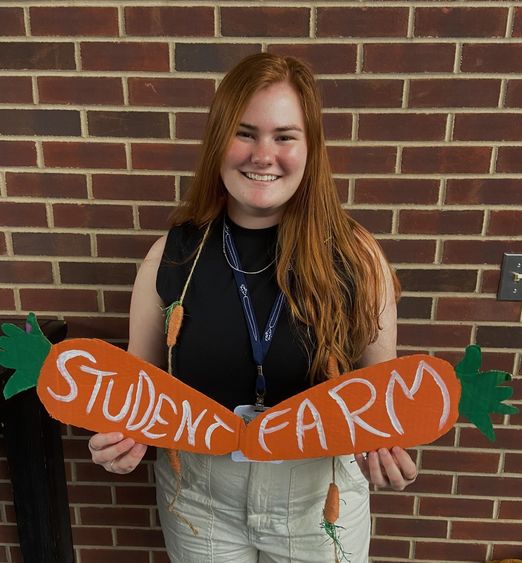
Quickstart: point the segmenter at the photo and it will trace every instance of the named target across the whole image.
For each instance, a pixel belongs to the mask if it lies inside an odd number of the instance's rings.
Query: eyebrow
[[[302,130],[299,126],[291,124],[275,128],[275,131],[280,132],[293,131],[297,131],[302,132]],[[249,130],[256,131],[259,129],[255,126],[247,123],[240,123],[239,126]]]

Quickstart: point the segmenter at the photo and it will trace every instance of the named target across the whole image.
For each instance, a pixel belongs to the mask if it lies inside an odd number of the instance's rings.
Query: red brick
[[[513,473],[522,474],[522,453],[517,453],[507,452],[505,455],[504,471],[507,473]]]
[[[382,204],[400,204],[404,203],[415,204],[434,204],[438,201],[439,181],[435,180],[419,179],[391,178],[362,178],[355,181],[354,202],[359,203]]]
[[[479,467],[481,473],[497,473],[499,466],[499,454],[482,452],[441,450],[437,449],[425,449],[422,454],[422,470],[465,473],[476,473]]]
[[[99,143],[81,142],[60,142],[51,141],[43,143],[43,151],[46,167],[86,168],[126,168],[126,157],[124,145],[120,143],[109,143],[103,142]]]
[[[83,451],[88,455],[89,461],[76,463],[76,477],[78,482],[96,482],[105,480],[111,483],[138,483],[142,484],[148,482],[148,469],[147,464],[141,462],[131,474],[121,475],[111,473],[107,473],[104,469],[99,466],[93,464],[90,458],[90,454],[87,448],[87,444],[83,442]]]
[[[213,80],[206,79],[154,78],[140,78],[132,77],[128,79],[129,89],[129,101],[131,105],[152,106],[174,106],[178,107],[193,106],[200,106],[205,107],[210,105],[214,94],[214,84]]]
[[[176,138],[179,139],[202,140],[203,138],[207,120],[207,113],[185,112],[180,112],[175,114],[175,128]]]
[[[402,287],[404,291],[441,292],[471,292],[475,289],[477,277],[477,272],[468,269],[464,270],[452,269],[400,269],[398,272]]]
[[[20,42],[10,41],[2,43],[2,48],[0,51],[0,69],[21,70],[75,70],[76,66],[74,54],[74,44],[62,42],[58,43],[47,42],[43,43],[35,42]]]
[[[363,71],[368,72],[390,73],[417,72],[452,72],[455,55],[455,45],[436,43],[393,43],[391,44],[368,44],[364,46]]]
[[[522,115],[506,113],[500,114],[476,114],[456,115],[453,136],[454,140],[464,140],[479,141],[483,140],[502,141],[517,141],[522,139]]]
[[[309,27],[310,13],[310,8],[274,7],[221,7],[221,32],[223,36],[246,37],[308,37],[310,31]]]
[[[130,304],[131,294],[129,291],[104,291],[103,296],[105,308],[104,308],[106,312],[113,313],[128,313],[130,308]]]
[[[172,206],[141,206],[138,208],[140,228],[143,229],[162,230],[167,229],[170,225],[169,217],[172,211]]]
[[[101,485],[89,485],[81,484],[83,485],[69,484],[68,489],[69,502],[72,504],[111,504],[111,492],[110,487],[105,484]]]
[[[134,169],[149,170],[193,170],[196,164],[200,149],[199,145],[176,143],[167,143],[163,144],[155,143],[133,143],[131,148],[132,154],[132,164]]]
[[[72,317],[65,316],[64,319],[68,325],[68,337],[73,338],[99,338],[107,340],[128,340],[128,319],[119,317],[112,318],[105,315],[102,317],[80,317],[76,316]]]
[[[7,193],[11,196],[28,196],[41,197],[64,198],[87,198],[86,178],[83,174],[35,173],[23,173],[7,172],[6,177]]]
[[[495,559],[499,559],[501,560],[505,559],[509,560],[513,554],[513,546],[512,542],[508,542],[504,544],[500,543],[496,543],[492,546],[494,551],[489,555]]]
[[[483,211],[453,211],[419,210],[402,210],[399,214],[399,233],[414,234],[481,234],[484,215]]]
[[[408,24],[408,8],[370,8],[328,7],[323,8],[319,7],[317,11],[317,37],[406,37]]]
[[[44,232],[35,233],[31,232],[19,232],[12,233],[13,247],[16,255],[55,256],[90,256],[90,240],[88,234]]]
[[[406,141],[411,140],[443,140],[445,135],[446,121],[446,116],[442,114],[375,114],[360,114],[359,119],[358,138],[361,140],[376,140],[380,141],[395,140],[402,140]]]
[[[120,235],[113,234],[109,235],[97,235],[97,240],[98,256],[103,257],[140,258],[144,258],[149,249],[157,238],[157,236],[141,235]]]
[[[113,77],[93,77],[77,76],[73,77],[51,76],[43,76],[37,78],[40,103],[65,104],[92,105],[106,104],[117,105],[123,104],[123,96],[122,79]]]
[[[73,541],[75,546],[83,545],[104,546],[112,546],[112,536],[111,529],[107,527],[88,527],[83,525],[81,526],[72,526],[72,533]]]
[[[24,16],[22,8],[12,8],[2,7],[0,10],[0,36],[16,36],[25,35],[25,31]]]
[[[437,320],[455,320],[492,321],[516,322],[520,319],[521,311],[521,305],[514,302],[500,302],[495,299],[473,298],[469,297],[463,298],[457,298],[447,297],[438,299],[438,303],[436,316]]]
[[[47,36],[115,36],[119,35],[118,24],[118,13],[116,8],[86,7],[30,7],[30,18],[32,35]]]
[[[522,501],[514,501],[502,500],[500,504],[499,518],[522,520]]]
[[[463,47],[461,69],[464,72],[497,73],[510,73],[522,71],[522,44],[512,43],[495,43],[491,44],[465,44]]]
[[[36,149],[34,141],[0,141],[0,166],[36,166]]]
[[[0,223],[4,226],[22,226],[43,227],[47,227],[47,221],[45,204],[41,203],[16,203],[8,201],[4,201],[0,203]]]
[[[461,428],[459,444],[462,447],[514,450],[519,449],[518,437],[521,431],[517,428],[501,427],[497,425],[494,429],[496,437],[496,442],[491,442],[474,427]],[[487,483],[493,487],[503,487],[505,484],[505,491],[509,490],[509,483],[494,484],[497,482],[488,480],[484,488],[488,492]],[[502,494],[498,493],[498,496],[512,496],[507,492]],[[513,485],[511,491],[515,491],[520,485]],[[485,346],[478,335],[476,340]],[[480,493],[465,492],[463,488],[464,494],[478,494]],[[471,491],[471,487],[465,489]],[[497,496],[495,492],[492,496]]]
[[[62,283],[96,285],[129,285],[133,283],[136,273],[136,264],[126,263],[76,262],[61,262],[60,267]]]
[[[169,118],[168,113],[162,112],[149,112],[132,111],[128,112],[106,111],[87,111],[89,134],[92,136],[98,136],[136,138],[170,138]]]
[[[371,494],[370,498],[372,514],[399,514],[408,515],[413,514],[414,508],[414,496],[406,494],[396,495],[389,492],[381,492],[376,491]]]
[[[499,264],[503,255],[508,249],[512,252],[522,252],[522,240],[518,241],[498,240],[446,240],[444,243],[443,258],[443,263],[458,264]]]
[[[409,559],[410,545],[409,541],[401,540],[379,538],[377,537],[372,537],[370,545],[370,556],[374,557],[378,556],[402,558],[405,562]]]
[[[323,113],[323,125],[325,136],[327,140],[350,140],[352,131],[352,115],[347,113]]]
[[[387,233],[391,232],[392,224],[392,212],[387,210],[375,210],[355,209],[351,209],[349,215],[354,219],[360,223],[367,229],[374,234],[379,233]]]
[[[401,323],[398,327],[398,343],[405,344],[411,346],[438,347],[465,347],[470,341],[472,326],[440,324],[427,326],[424,324],[409,324]]]
[[[355,108],[384,108],[401,107],[403,88],[403,81],[394,79],[337,79],[333,80],[327,79],[322,80],[318,80],[318,86],[321,92],[324,107]]]
[[[522,37],[522,10],[519,6],[514,9],[514,22],[512,36],[515,37]]]
[[[380,243],[388,260],[394,263],[431,263],[435,260],[436,242],[427,240],[393,239],[380,239]]]
[[[410,82],[410,86],[408,106],[425,108],[436,107],[496,107],[498,103],[500,90],[500,80],[488,79],[460,79],[456,78],[444,79],[429,78],[431,79],[415,79]]]
[[[185,36],[206,37],[214,35],[214,11],[212,7],[186,7],[156,6],[150,7],[137,6],[125,8],[125,25],[127,35],[152,36],[163,36],[181,37]]]
[[[92,178],[93,192],[95,199],[109,199],[159,201],[170,200],[174,200],[175,192],[175,178],[171,176],[148,175],[134,174],[94,174]]]
[[[0,288],[0,309],[15,309],[14,293],[12,289]]]
[[[132,526],[141,527],[150,525],[150,519],[148,510],[143,508],[121,507],[82,507],[80,510],[82,524],[87,525],[126,526]]]
[[[507,87],[505,99],[505,107],[522,107],[522,80],[507,80]]]
[[[477,341],[484,347],[515,348],[522,348],[522,327],[518,326],[508,327],[510,326],[479,326],[477,332]]]
[[[0,103],[12,103],[29,104],[33,103],[32,85],[30,77],[20,76],[4,76],[0,78]]]
[[[149,484],[148,485],[138,486],[129,486],[119,485],[115,487],[116,500],[116,504],[121,505],[143,505],[156,506],[156,502],[155,489],[153,485]]]
[[[434,146],[430,147],[405,147],[402,156],[402,173],[487,173],[489,170],[491,151],[491,147],[447,146]]]
[[[446,194],[446,204],[513,205],[522,205],[522,180],[515,178],[482,178],[480,179],[449,179],[447,183]]]
[[[520,540],[520,523],[496,522],[493,521],[489,522],[473,521],[475,522],[455,521],[452,523],[451,534],[451,538],[462,539],[504,541],[510,541],[515,542]]]
[[[510,147],[504,146],[499,148],[499,149],[496,167],[497,172],[510,173],[515,173],[522,172],[522,147],[518,146],[512,146]]]
[[[0,237],[0,255],[4,255],[7,254],[7,250],[6,239],[5,234],[2,233]]]
[[[370,173],[374,174],[383,173],[393,173],[395,168],[396,152],[396,147],[380,146],[352,146],[348,147],[336,146],[328,146],[328,154],[333,172],[341,174]]]
[[[490,215],[490,219],[487,232],[488,235],[506,235],[519,236],[522,232],[522,211],[514,211],[492,211]]]
[[[439,541],[429,541],[424,540],[415,542],[415,557],[423,560],[434,561],[486,561],[487,544],[480,544],[476,542],[468,542],[464,543],[458,542],[452,542],[447,540]]]
[[[398,309],[398,317],[401,319],[428,319],[431,317],[432,299],[427,297],[411,297],[402,297],[397,305]]]
[[[176,45],[175,60],[175,66],[177,71],[208,72],[226,72],[245,57],[254,54],[261,52],[261,44],[221,43],[199,43],[188,44],[180,43]]]
[[[268,52],[280,55],[296,57],[305,61],[309,64],[315,74],[328,73],[351,73],[355,72],[356,66],[356,46],[351,44],[322,44],[318,43],[308,44],[294,44],[272,44],[268,46]]]
[[[164,547],[165,544],[161,530],[147,529],[116,529],[116,545],[145,547],[149,548],[152,547]]]
[[[417,7],[415,11],[415,17],[414,32],[416,37],[504,37],[506,33],[506,27],[508,10],[501,8],[465,8],[461,7],[455,8],[421,8]]]
[[[480,289],[482,293],[497,293],[499,283],[500,279],[500,270],[484,270],[482,274],[482,284]]]
[[[7,261],[2,261],[0,271],[0,282],[12,284],[43,283],[52,283],[53,279],[51,262],[43,262]]]
[[[169,563],[170,561],[165,551],[154,551],[152,552],[153,558],[153,563]]]
[[[80,204],[53,204],[53,210],[55,227],[103,228],[132,228],[133,224],[133,216],[132,207],[125,205]]]
[[[18,110],[8,109],[4,110],[0,109],[0,134],[8,135],[71,136],[78,136],[81,134],[80,117],[79,111],[63,110],[45,110],[39,109],[35,110],[17,109]]]
[[[375,519],[375,533],[380,535],[393,536],[420,537],[426,537],[441,538],[446,537],[447,529],[447,522],[443,520],[433,520],[421,518],[395,518],[379,516]]]
[[[53,311],[98,311],[96,291],[92,290],[60,289],[62,288],[46,289],[38,288],[40,289],[21,289],[20,293],[22,308],[26,310]]]
[[[93,43],[81,43],[82,70],[116,71],[136,71],[169,72],[169,51],[167,43],[140,43],[136,42],[130,43],[118,43],[97,42]]]
[[[18,544],[18,534],[16,525],[9,525],[2,523],[0,526],[0,542],[3,544]]]
[[[107,549],[82,548],[80,550],[82,563],[121,563],[121,561],[125,561],[127,563],[149,563],[149,551],[130,550],[113,548]]]
[[[419,514],[423,516],[442,516],[454,518],[458,517],[479,518],[492,518],[494,504],[492,500],[478,499],[470,499],[450,497],[451,498],[435,497],[423,497],[420,501]],[[476,471],[477,467],[473,469]]]

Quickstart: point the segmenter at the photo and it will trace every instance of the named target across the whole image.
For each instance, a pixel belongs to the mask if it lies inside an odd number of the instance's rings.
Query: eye
[[[236,136],[244,138],[253,138],[253,134],[251,132],[244,130],[238,130],[236,134]]]
[[[277,137],[278,142],[279,141],[281,141],[283,142],[295,140],[295,137],[294,137],[290,135],[281,135]]]

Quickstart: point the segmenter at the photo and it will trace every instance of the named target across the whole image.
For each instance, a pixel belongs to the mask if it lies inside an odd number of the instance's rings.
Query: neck
[[[249,214],[239,211],[229,204],[227,207],[227,213],[229,217],[235,224],[248,229],[262,229],[271,227],[279,224],[281,217],[281,213],[267,213],[266,215],[260,214]]]

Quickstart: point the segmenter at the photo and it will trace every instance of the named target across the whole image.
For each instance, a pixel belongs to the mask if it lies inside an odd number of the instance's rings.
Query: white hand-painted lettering
[[[258,432],[258,441],[263,450],[268,453],[272,453],[270,449],[267,446],[265,440],[265,435],[276,432],[287,426],[289,424],[287,421],[280,424],[271,428],[266,428],[268,423],[273,419],[286,413],[292,409],[289,408],[281,410],[272,412],[267,414],[263,419],[260,424]]]
[[[112,372],[99,370],[86,366],[80,366],[80,370],[86,373],[96,376],[96,381],[92,391],[91,396],[86,408],[86,412],[90,413],[92,409],[101,387],[103,377],[107,376],[111,376],[116,374],[116,372]]]
[[[103,403],[102,412],[106,419],[116,422],[122,420],[127,414],[129,410],[132,398],[132,394],[134,389],[134,384],[130,385],[127,392],[125,401],[120,411],[117,415],[112,415],[109,411],[109,404],[112,391],[114,384],[114,379],[111,378],[108,384],[107,389]]]
[[[300,451],[304,451],[303,440],[304,432],[315,428],[317,432],[322,449],[327,450],[327,444],[322,420],[319,412],[313,403],[308,399],[304,399],[301,403],[298,408],[296,422],[296,427],[297,441]],[[306,424],[303,423],[305,409],[309,410],[313,418],[313,422]]]
[[[450,408],[450,395],[447,387],[439,373],[431,366],[423,360],[419,362],[414,380],[410,388],[409,388],[400,374],[395,370],[392,371],[389,382],[387,386],[385,399],[387,412],[394,429],[400,434],[404,434],[404,430],[396,414],[394,400],[394,391],[396,383],[398,383],[404,394],[409,400],[413,400],[422,383],[424,374],[426,372],[431,375],[439,388],[442,396],[443,406],[438,429],[440,430],[448,419]]]
[[[329,395],[336,401],[342,411],[347,423],[352,443],[355,447],[356,440],[355,433],[355,424],[359,425],[360,427],[373,434],[384,437],[390,437],[390,434],[377,429],[361,419],[359,415],[368,410],[374,404],[376,397],[376,390],[373,384],[366,380],[361,378],[354,378],[343,382],[328,391]],[[370,397],[366,404],[359,408],[351,412],[343,398],[339,396],[339,392],[346,387],[355,383],[359,383],[367,386],[370,391]]]
[[[208,450],[211,450],[211,439],[214,432],[217,428],[221,427],[230,432],[233,432],[233,429],[231,428],[222,421],[220,417],[215,414],[213,416],[215,422],[208,427],[205,436],[205,444]]]
[[[192,412],[190,403],[186,400],[183,400],[182,404],[183,410],[182,419],[179,427],[174,438],[174,441],[179,441],[183,433],[185,426],[187,427],[187,439],[189,444],[193,446],[195,445],[195,434],[198,426],[208,409],[203,409],[194,422],[192,422]]]
[[[160,424],[166,425],[169,423],[160,414],[163,401],[167,402],[170,406],[175,415],[177,412],[177,408],[173,400],[168,396],[162,393],[159,393],[158,400],[152,416],[149,422],[145,428],[140,431],[147,437],[151,439],[158,439],[162,437],[166,436],[166,433],[161,434],[157,434],[149,432],[156,422]]]
[[[155,398],[155,387],[150,377],[144,370],[140,370],[135,401],[133,407],[131,414],[126,424],[126,430],[136,430],[144,425],[149,417],[154,406]],[[136,423],[133,423],[138,413],[139,408],[141,404],[141,399],[143,384],[143,378],[147,382],[149,402],[145,411],[140,421]]]

